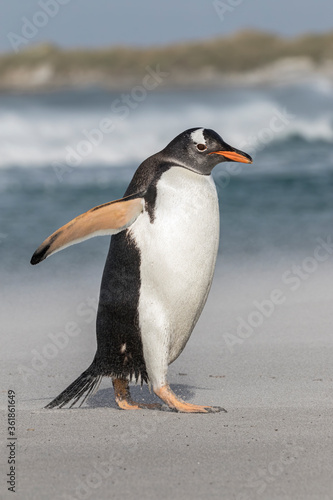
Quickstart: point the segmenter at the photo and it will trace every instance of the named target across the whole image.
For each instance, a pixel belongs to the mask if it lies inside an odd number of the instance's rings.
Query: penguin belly
[[[215,184],[211,176],[204,176],[181,167],[173,167],[161,175],[157,185],[156,198],[152,220],[147,210],[140,216],[128,231],[133,238],[139,250],[141,258],[140,271],[139,321],[144,357],[149,378],[154,386],[160,386],[166,383],[167,366],[177,358],[184,348],[205,304],[212,282],[219,242],[219,208]]]

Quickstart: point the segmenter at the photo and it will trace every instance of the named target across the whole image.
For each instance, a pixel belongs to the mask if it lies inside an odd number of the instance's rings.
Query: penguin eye
[[[203,151],[207,149],[206,145],[204,144],[197,144],[197,146],[196,146],[199,151]]]

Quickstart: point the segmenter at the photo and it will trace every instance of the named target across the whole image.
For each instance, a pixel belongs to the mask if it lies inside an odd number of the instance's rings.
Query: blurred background
[[[251,166],[228,164],[217,166],[214,175],[219,193],[221,213],[221,241],[215,281],[215,301],[224,305],[223,318],[229,305],[235,312],[228,325],[218,325],[219,331],[235,327],[235,317],[253,308],[252,300],[264,297],[275,287],[290,291],[281,277],[296,264],[303,269],[302,286],[288,301],[301,301],[306,309],[320,299],[328,303],[331,299],[332,266],[330,260],[312,262],[319,237],[326,241],[332,233],[333,196],[333,6],[332,2],[244,0],[207,1],[202,0],[158,2],[151,0],[138,2],[97,0],[27,0],[23,2],[7,2],[1,6],[0,33],[0,266],[3,300],[4,330],[16,340],[16,351],[30,364],[32,345],[43,345],[50,328],[61,329],[66,317],[72,318],[76,305],[90,297],[97,299],[100,280],[109,243],[108,238],[97,238],[65,250],[35,268],[28,263],[33,252],[46,237],[69,220],[92,207],[122,196],[137,166],[187,128],[200,126],[215,129],[229,143],[253,156],[255,162]],[[86,342],[78,342],[90,360],[94,336],[90,324]],[[19,309],[22,320],[20,328],[11,321]],[[30,329],[36,325],[36,333],[23,339],[22,332]]]
[[[10,274],[39,273],[70,266],[80,258],[86,263],[95,261],[95,254],[108,243],[94,241],[56,256],[37,270],[28,268],[29,257],[37,245],[53,230],[82,211],[122,195],[135,169],[145,158],[161,149],[175,136],[187,128],[201,126],[215,129],[228,142],[254,156],[254,165],[233,171],[228,165],[219,166],[214,173],[221,196],[222,224],[222,253],[237,259],[262,252],[281,259],[288,253],[313,249],[316,237],[331,231],[333,140],[333,6],[330,2],[296,1],[269,2],[262,0],[157,2],[145,0],[140,3],[78,0],[30,0],[23,3],[7,3],[2,6],[0,49],[0,108],[1,272]]]

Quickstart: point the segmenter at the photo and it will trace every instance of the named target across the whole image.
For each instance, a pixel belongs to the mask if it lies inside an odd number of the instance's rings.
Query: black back
[[[148,382],[148,377],[144,360],[138,313],[141,281],[140,272],[141,254],[128,230],[112,236],[101,284],[100,295],[96,326],[97,342],[97,350],[94,361],[98,368],[99,373],[120,378],[141,378],[141,382]],[[153,224],[158,181],[163,173],[170,168],[171,164],[160,162],[161,159],[158,154],[147,159],[140,165],[126,191],[123,196],[144,197],[151,222]],[[126,343],[126,350],[121,350]]]

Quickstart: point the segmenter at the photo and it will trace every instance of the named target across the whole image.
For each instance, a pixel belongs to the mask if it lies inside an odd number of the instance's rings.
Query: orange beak
[[[221,155],[228,159],[232,161],[246,163],[250,164],[251,162],[252,164],[252,158],[248,155],[246,153],[242,153],[233,151],[216,151],[208,154],[216,154]]]

